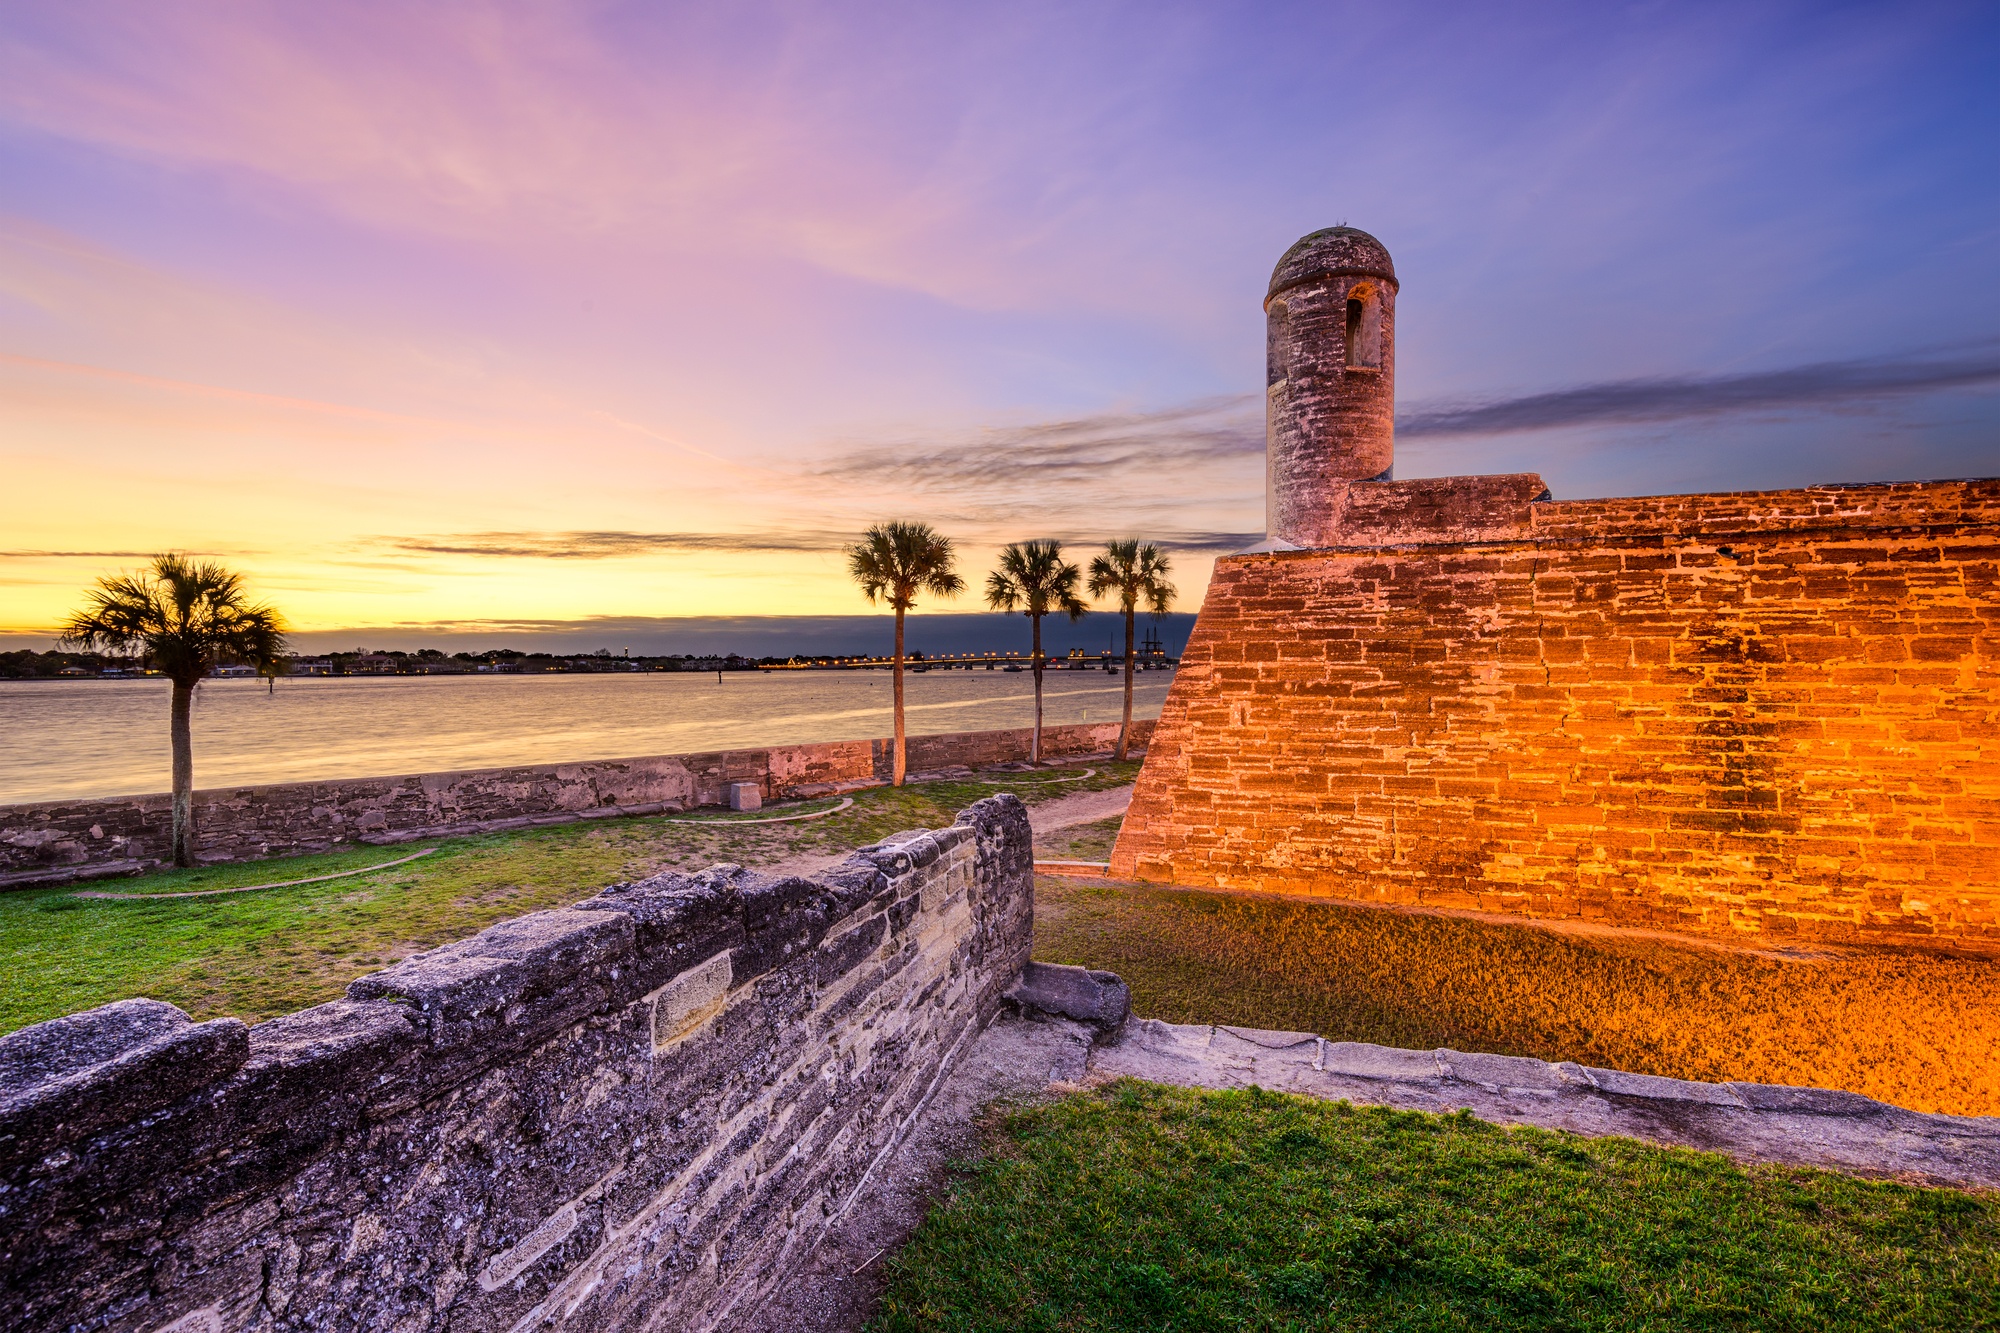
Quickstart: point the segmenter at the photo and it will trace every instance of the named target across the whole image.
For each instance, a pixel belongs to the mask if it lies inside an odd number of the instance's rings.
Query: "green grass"
[[[1332,1330],[1351,1331],[1750,1330],[1818,1333],[2000,1328],[2000,1206],[1993,1197],[1864,1181],[1809,1170],[1741,1167],[1720,1156],[1532,1129],[1503,1130],[1471,1118],[1369,1109],[1260,1092],[1201,1093],[1127,1081],[1004,1114],[990,1129],[989,1154],[963,1171],[890,1267],[877,1333],[995,1330]]]
[[[230,1015],[254,1022],[338,997],[352,978],[520,913],[578,902],[607,884],[671,869],[693,870],[727,860],[759,869],[834,855],[910,828],[949,824],[961,808],[1000,790],[1014,790],[1032,804],[1074,792],[1129,784],[1138,765],[1097,764],[1097,778],[1054,785],[1041,773],[989,774],[997,782],[955,781],[858,791],[853,807],[827,818],[794,824],[749,824],[722,815],[690,825],[653,817],[588,822],[465,838],[159,873],[55,889],[0,893],[0,1032],[125,998],[145,996],[175,1003],[199,1019]],[[177,901],[123,902],[77,898],[77,888],[122,893],[174,893],[304,878],[396,860],[428,844],[439,850],[405,865],[328,882]],[[828,807],[819,800],[788,807],[802,812]]]
[[[1843,1088],[1916,1110],[1966,1115],[2000,1115],[2000,962],[1876,952],[1811,961],[1788,961],[1637,936],[1582,936],[1522,926],[1331,903],[1044,877],[1037,884],[1035,957],[1115,971],[1131,985],[1135,1013],[1178,1023],[1225,1023],[1313,1032],[1332,1038],[1419,1049],[1439,1047],[1523,1055],[1703,1081],[1739,1080]]]

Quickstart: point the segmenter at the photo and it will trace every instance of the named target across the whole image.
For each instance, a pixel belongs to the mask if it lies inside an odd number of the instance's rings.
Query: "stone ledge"
[[[1056,859],[1037,859],[1034,864],[1035,873],[1067,878],[1108,878],[1111,871],[1109,862]]]
[[[1137,1020],[1127,1023],[1119,1040],[1092,1053],[1091,1070],[1099,1077],[1128,1076],[1176,1085],[1224,1089],[1256,1087],[1317,1097],[1438,1112],[1466,1109],[1495,1123],[1532,1125],[1593,1135],[1620,1135],[1677,1146],[1721,1151],[1744,1160],[1771,1161],[1966,1187],[2000,1188],[2000,1117],[1955,1117],[1914,1112],[1845,1091],[1738,1083],[1711,1084],[1507,1056],[1451,1051],[1412,1051],[1360,1043],[1329,1042],[1315,1035]]]

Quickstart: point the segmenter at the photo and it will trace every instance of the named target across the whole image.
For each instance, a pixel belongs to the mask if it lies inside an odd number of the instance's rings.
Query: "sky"
[[[0,641],[40,646],[93,579],[173,548],[227,561],[319,646],[430,635],[621,634],[682,619],[866,613],[840,548],[881,518],[925,519],[955,538],[975,590],[1001,542],[1052,535],[1078,546],[1135,534],[1172,547],[1182,611],[1197,609],[1212,559],[1262,534],[1262,295],[1277,256],[1304,232],[1346,222],[1381,238],[1398,267],[1398,477],[1538,470],[1559,499],[2000,473],[2000,8],[1975,4],[1053,4],[185,3],[16,0],[0,20]]]

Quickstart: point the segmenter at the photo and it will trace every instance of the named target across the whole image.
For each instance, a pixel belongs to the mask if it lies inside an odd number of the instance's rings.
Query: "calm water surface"
[[[712,675],[648,673],[594,675],[302,678],[280,680],[272,694],[260,680],[209,680],[198,689],[192,721],[197,788],[396,774],[877,737],[891,733],[889,673],[813,671]],[[159,792],[169,787],[168,685],[164,680],[0,682],[0,803]],[[1032,724],[1031,676],[980,670],[908,675],[906,705],[912,734],[1025,727]],[[1046,724],[1117,721],[1122,709],[1121,678],[1096,672],[1055,671],[1045,679]],[[1157,717],[1172,675],[1158,670],[1135,678],[1135,717]]]

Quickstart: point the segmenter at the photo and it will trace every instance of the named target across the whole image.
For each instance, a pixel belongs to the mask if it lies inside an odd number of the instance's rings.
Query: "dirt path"
[[[1098,791],[1079,792],[1029,807],[1029,817],[1034,833],[1038,836],[1064,828],[1093,823],[1124,814],[1132,798],[1132,785]]]

